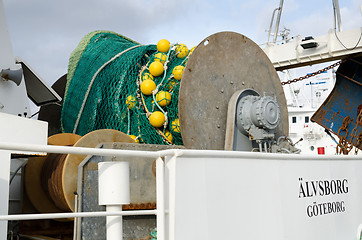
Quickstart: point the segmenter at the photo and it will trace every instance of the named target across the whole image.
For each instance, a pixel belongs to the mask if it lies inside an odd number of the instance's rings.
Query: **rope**
[[[125,53],[129,51],[138,47],[143,46],[141,45],[136,45],[121,52],[116,55],[111,59],[101,66],[93,76],[89,85],[86,93],[82,104],[76,121],[74,126],[73,133],[76,133],[76,131],[78,127],[79,121],[83,112],[85,105],[89,95],[91,89],[94,81],[97,76],[108,64],[112,62],[119,57]]]

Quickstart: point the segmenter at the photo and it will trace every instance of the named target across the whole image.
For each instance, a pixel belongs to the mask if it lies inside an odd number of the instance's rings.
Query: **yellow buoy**
[[[170,48],[170,43],[169,41],[165,39],[161,39],[157,44],[157,50],[160,52],[168,52]]]
[[[156,89],[156,85],[154,81],[152,80],[146,80],[142,82],[140,86],[141,90],[141,92],[145,95],[151,95],[154,90]]]
[[[166,89],[169,91],[171,91],[174,87],[176,83],[174,80],[172,80],[167,84]]]
[[[157,103],[162,107],[164,107],[170,104],[171,100],[171,94],[169,92],[163,91],[161,91],[157,93],[155,98],[156,98]]]
[[[163,73],[164,69],[164,67],[162,63],[157,61],[153,62],[152,62],[149,67],[149,71],[154,77],[158,77],[159,76]]]
[[[184,70],[185,67],[180,65],[179,65],[175,67],[174,66],[173,72],[172,72],[174,76],[175,79],[180,80],[181,80]]]
[[[126,98],[126,104],[129,109],[134,109],[134,108],[136,104],[136,98],[134,96],[130,95]]]
[[[166,130],[164,134],[168,140],[168,141],[172,143],[173,139],[173,137],[171,133],[169,132],[171,131]]]
[[[157,61],[162,63],[163,64],[164,64],[167,58],[167,55],[165,53],[161,52],[157,53],[156,53],[154,57],[154,61]]]
[[[178,133],[180,133],[180,127],[179,120],[178,118],[173,121],[172,122],[170,128],[171,131]]]
[[[142,81],[149,80],[153,80],[154,79],[152,75],[150,73],[144,72],[142,75]]]
[[[133,135],[129,135],[129,137],[130,137],[137,143],[139,143],[139,138],[137,136]]]
[[[188,55],[190,56],[193,52],[196,47],[196,46],[192,48],[190,49],[192,50],[190,50]]]
[[[152,126],[157,128],[162,127],[165,122],[165,115],[161,112],[160,111],[156,111],[154,112],[150,115],[149,120]]]
[[[182,58],[186,57],[189,51],[186,45],[184,44],[178,44],[175,49],[176,53],[178,58]]]

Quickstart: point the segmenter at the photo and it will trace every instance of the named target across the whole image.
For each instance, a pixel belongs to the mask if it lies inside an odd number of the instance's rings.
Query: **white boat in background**
[[[322,105],[332,91],[336,81],[336,67],[340,62],[318,71],[313,70],[312,76],[299,77],[305,75],[296,68],[308,66],[312,66],[318,68],[321,64],[340,59],[347,55],[358,54],[360,51],[360,44],[362,33],[362,29],[358,29],[342,31],[341,17],[338,0],[333,0],[334,29],[330,29],[326,35],[316,37],[308,36],[303,37],[299,35],[293,37],[289,37],[290,30],[284,27],[284,30],[280,31],[279,26],[284,0],[280,0],[280,5],[273,12],[268,33],[267,43],[260,45],[268,56],[277,71],[279,71],[279,75],[282,82],[287,83],[283,87],[287,102],[289,126],[289,137],[297,148],[301,149],[301,154],[307,154],[332,155],[336,154],[337,142],[338,137],[329,131],[332,127],[321,126],[311,121],[313,115]],[[347,48],[345,44],[355,47]],[[300,73],[294,74],[296,70]],[[357,39],[357,43],[352,41]],[[327,71],[323,70],[331,69]]]
[[[325,100],[333,89],[335,82],[335,72],[330,70],[301,82],[284,85],[284,90],[287,102],[289,118],[289,136],[297,148],[301,150],[301,154],[316,154],[323,155],[325,154],[332,155],[336,154],[336,147],[338,143],[335,139],[338,138],[332,135],[319,125],[311,121],[312,116]],[[292,78],[290,71],[284,71],[284,81]]]

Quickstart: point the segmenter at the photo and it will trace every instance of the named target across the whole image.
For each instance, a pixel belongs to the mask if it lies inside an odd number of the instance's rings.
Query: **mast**
[[[283,5],[284,0],[280,0],[280,4],[278,9],[278,13],[276,23],[274,37],[273,42],[275,43],[277,38],[279,27],[281,16]]]

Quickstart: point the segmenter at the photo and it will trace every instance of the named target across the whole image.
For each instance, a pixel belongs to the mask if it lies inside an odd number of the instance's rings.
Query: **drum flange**
[[[277,138],[280,136],[288,136],[288,125],[287,106],[283,90],[278,76],[272,64],[267,56],[260,47],[248,38],[240,34],[232,32],[221,32],[210,36],[205,39],[198,45],[189,59],[182,77],[179,96],[179,114],[182,138],[185,148],[197,149],[224,150],[227,113],[229,100],[233,94],[239,90],[248,89],[253,89],[261,94],[270,95],[275,97],[280,107],[281,115],[280,125],[276,128],[275,134]]]

